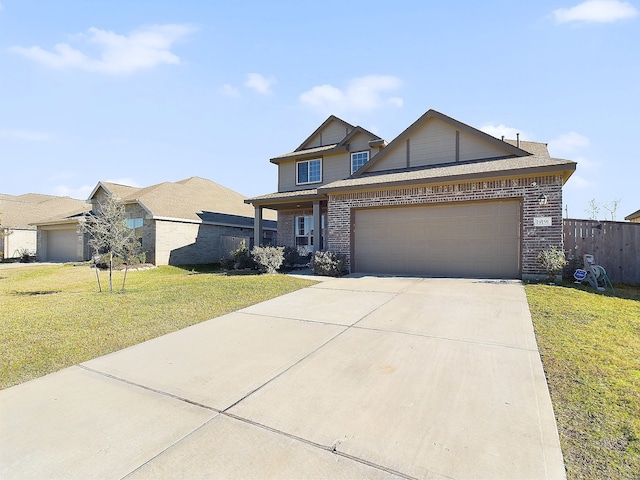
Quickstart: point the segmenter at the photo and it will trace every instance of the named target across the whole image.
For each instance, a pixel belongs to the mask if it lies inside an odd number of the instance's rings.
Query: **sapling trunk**
[[[110,252],[109,275],[109,284],[110,292],[113,292],[112,273],[113,271],[113,254],[114,253]]]

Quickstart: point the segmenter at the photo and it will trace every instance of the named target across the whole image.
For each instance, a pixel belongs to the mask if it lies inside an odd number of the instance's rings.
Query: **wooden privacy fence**
[[[582,269],[582,255],[587,254],[592,254],[597,265],[603,266],[612,282],[640,285],[640,223],[589,220],[563,219],[564,250],[568,260],[574,257],[578,260],[578,266]]]

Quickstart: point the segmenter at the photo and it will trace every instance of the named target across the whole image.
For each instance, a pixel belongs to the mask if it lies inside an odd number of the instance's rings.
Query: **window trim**
[[[308,252],[319,250],[326,245],[326,239],[325,235],[326,231],[326,213],[321,213],[321,230],[320,239],[321,245],[316,247],[313,243],[314,235],[313,236],[314,220],[313,215],[306,214],[294,215],[294,238],[295,248],[300,252],[301,248],[310,251]],[[304,219],[303,222],[308,224],[306,226],[308,231],[304,234],[299,234],[299,227],[300,219]],[[298,238],[304,238],[307,242],[306,244],[298,245]]]
[[[298,161],[295,163],[295,167],[296,185],[303,185],[317,183],[321,183],[323,174],[322,167],[322,159],[320,156],[319,158],[315,158],[304,160]],[[309,164],[314,161],[318,161],[320,166],[320,176],[319,180],[310,181],[304,182],[299,182],[299,164],[303,163],[307,163],[307,174],[309,171]]]
[[[350,156],[351,162],[350,169],[351,167],[351,174],[355,173],[357,170],[367,163],[370,159],[370,151],[368,150],[364,150],[366,151],[362,151],[352,152]],[[354,166],[354,155],[363,154],[366,153],[367,155],[367,160],[359,167],[355,169],[353,168]]]

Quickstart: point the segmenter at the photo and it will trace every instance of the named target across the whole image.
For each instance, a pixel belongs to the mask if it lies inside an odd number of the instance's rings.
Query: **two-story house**
[[[255,207],[254,238],[262,238],[262,208],[278,211],[278,239],[280,244],[298,247],[303,252],[326,250],[346,255],[351,272],[492,278],[526,278],[542,274],[536,262],[539,252],[554,245],[562,246],[562,187],[576,168],[576,162],[550,157],[546,144],[499,139],[433,110],[429,110],[388,144],[377,135],[330,115],[295,151],[270,159],[278,168],[278,192],[246,200]]]

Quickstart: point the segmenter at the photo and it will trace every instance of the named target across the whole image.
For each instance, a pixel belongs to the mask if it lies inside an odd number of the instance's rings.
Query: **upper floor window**
[[[351,154],[351,172],[352,174],[356,171],[369,160],[369,151],[364,151],[362,152],[356,152]]]
[[[322,172],[322,168],[321,159],[313,159],[311,160],[300,161],[296,163],[296,184],[304,184],[321,182]]]

